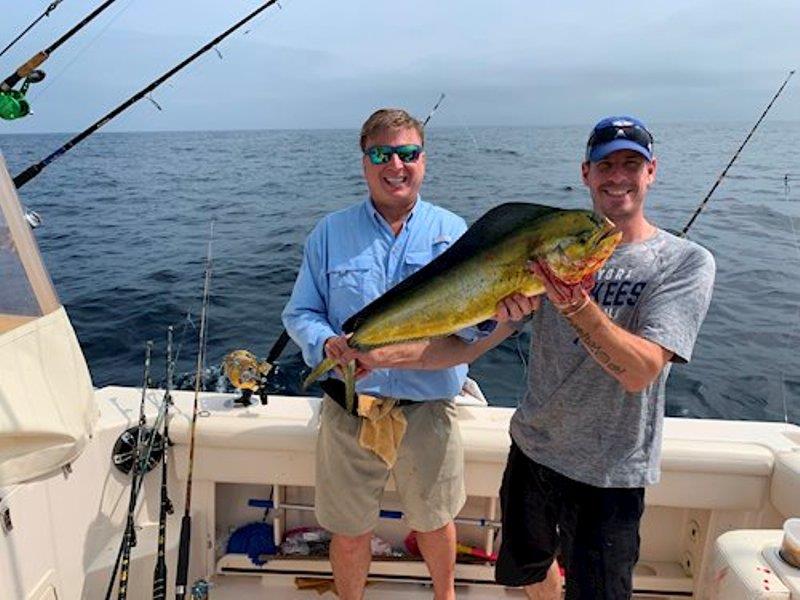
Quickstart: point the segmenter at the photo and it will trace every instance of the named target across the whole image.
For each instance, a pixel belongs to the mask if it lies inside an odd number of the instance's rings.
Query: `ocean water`
[[[191,373],[195,359],[205,257],[210,221],[215,220],[214,263],[209,321],[208,365],[217,364],[230,349],[246,348],[263,357],[282,329],[280,312],[291,290],[306,235],[321,216],[365,197],[356,130],[268,131],[141,133],[99,133],[66,154],[20,190],[21,201],[44,217],[36,236],[58,292],[74,324],[96,385],[140,385],[144,342],[152,338],[163,353],[166,325],[173,324],[181,347],[177,372]],[[760,127],[690,232],[690,238],[709,248],[716,257],[718,271],[713,300],[690,364],[674,367],[668,383],[667,413],[672,416],[800,422],[800,238],[800,171],[796,152],[800,123],[766,122]],[[530,201],[567,207],[588,207],[589,199],[578,172],[587,127],[430,128],[427,133],[428,170],[422,196],[473,221],[494,204],[506,201]],[[661,227],[681,229],[751,128],[751,123],[652,123],[659,162],[658,179],[647,200],[648,216]],[[483,356],[470,370],[493,405],[514,406],[523,391],[528,337],[524,335]],[[0,148],[13,175],[45,156],[70,136],[50,135],[0,135]],[[290,343],[278,364],[274,390],[297,395],[303,366],[297,348]]]

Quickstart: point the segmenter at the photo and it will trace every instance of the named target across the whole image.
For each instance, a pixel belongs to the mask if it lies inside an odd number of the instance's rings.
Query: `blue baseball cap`
[[[613,152],[625,149],[631,150],[639,153],[649,161],[652,161],[653,138],[642,121],[630,116],[612,116],[600,120],[594,127],[587,143],[586,154],[586,160],[592,162],[601,160]]]

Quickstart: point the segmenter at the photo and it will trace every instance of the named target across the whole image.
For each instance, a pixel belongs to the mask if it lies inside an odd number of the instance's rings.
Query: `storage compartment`
[[[314,489],[306,486],[293,486],[220,483],[215,485],[215,504],[217,511],[215,518],[215,548],[216,570],[218,574],[253,574],[279,573],[300,576],[331,576],[331,569],[327,554],[318,553],[325,545],[313,541],[309,544],[314,552],[310,555],[282,553],[280,547],[287,533],[302,528],[318,528],[313,510]],[[421,581],[430,580],[427,569],[422,558],[408,554],[404,542],[410,531],[401,518],[401,507],[395,491],[388,490],[383,494],[382,513],[374,534],[393,549],[393,556],[374,556],[370,572],[370,579]],[[496,499],[470,497],[458,517],[456,524],[458,544],[476,548],[488,554],[496,550]],[[273,541],[278,550],[275,555],[262,555],[255,561],[245,553],[228,553],[230,539],[236,530],[251,523],[264,523],[272,527]],[[460,553],[457,560],[456,581],[494,583],[493,562]],[[264,547],[263,540],[254,539],[251,548]],[[255,537],[264,534],[262,529]]]

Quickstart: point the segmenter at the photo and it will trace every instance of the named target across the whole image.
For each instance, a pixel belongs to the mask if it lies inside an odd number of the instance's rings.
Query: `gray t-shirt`
[[[511,436],[520,449],[531,459],[575,480],[601,487],[640,487],[658,482],[666,383],[671,364],[667,364],[653,383],[640,393],[629,393],[591,357],[566,319],[547,301],[533,317],[527,391],[511,420]],[[697,244],[659,229],[656,234],[646,241],[620,245],[598,274],[592,296],[617,325],[674,353],[673,362],[689,362],[697,334],[710,302],[716,265],[710,252]]]

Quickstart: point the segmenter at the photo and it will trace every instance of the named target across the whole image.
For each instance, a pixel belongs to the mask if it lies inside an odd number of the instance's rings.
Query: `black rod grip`
[[[179,549],[176,571],[176,600],[184,600],[186,591],[186,586],[188,573],[191,530],[191,516],[187,514],[182,516]]]
[[[152,595],[153,600],[164,600],[166,597],[166,586],[167,570],[165,561],[163,555],[159,555],[154,571],[153,596]]]

